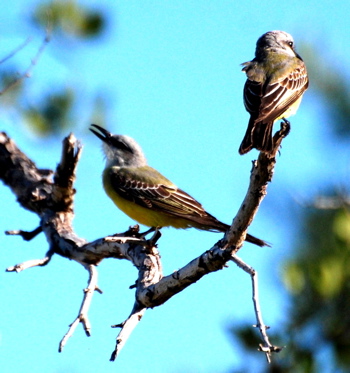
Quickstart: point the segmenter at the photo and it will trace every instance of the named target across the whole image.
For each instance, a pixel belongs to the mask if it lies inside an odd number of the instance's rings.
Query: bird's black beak
[[[108,131],[100,126],[96,125],[97,124],[92,124],[89,129],[95,135],[104,142],[108,144],[110,141],[111,136],[112,138],[112,134]]]

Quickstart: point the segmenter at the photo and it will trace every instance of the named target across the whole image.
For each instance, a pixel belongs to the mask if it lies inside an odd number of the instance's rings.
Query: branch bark
[[[139,232],[139,226],[131,227],[125,232],[102,238],[89,242],[77,236],[71,226],[74,215],[74,185],[76,169],[82,149],[80,144],[71,133],[63,142],[61,159],[55,171],[41,170],[25,155],[5,133],[0,133],[0,178],[12,190],[21,206],[37,214],[40,219],[39,227],[32,232],[12,231],[6,233],[19,235],[28,241],[43,231],[49,244],[49,248],[44,258],[30,261],[10,267],[6,271],[20,271],[35,266],[47,265],[53,255],[57,254],[80,263],[89,273],[89,280],[78,315],[61,341],[59,351],[61,351],[79,323],[83,324],[86,333],[89,337],[91,328],[87,315],[94,291],[98,290],[96,265],[106,258],[127,259],[138,269],[138,278],[136,284],[136,298],[129,317],[123,322],[115,327],[121,328],[111,360],[115,359],[132,331],[141,319],[147,308],[152,308],[163,304],[173,296],[197,281],[205,275],[225,267],[226,263],[234,258],[236,253],[242,246],[249,226],[257,212],[260,204],[267,192],[267,184],[272,178],[276,160],[275,156],[283,138],[288,132],[287,124],[283,124],[274,137],[275,152],[269,156],[261,153],[257,161],[253,162],[248,191],[229,231],[211,248],[171,275],[163,277],[161,261],[155,244],[161,235],[158,231],[149,239]],[[263,350],[269,358],[272,352],[276,352],[278,348],[269,343],[265,327],[260,328],[264,343]],[[259,327],[264,324],[258,319]]]

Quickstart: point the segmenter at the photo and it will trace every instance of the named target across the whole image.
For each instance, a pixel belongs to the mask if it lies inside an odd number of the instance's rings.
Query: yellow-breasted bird
[[[244,138],[239,149],[239,154],[244,154],[255,148],[266,153],[270,153],[273,148],[272,130],[274,122],[281,119],[289,123],[285,118],[296,113],[300,103],[303,94],[308,87],[309,81],[305,65],[301,57],[296,53],[292,36],[285,32],[281,31],[270,31],[261,36],[257,42],[255,54],[255,58],[251,61],[243,63],[243,70],[247,76],[247,80],[244,87],[244,102],[246,110],[250,113],[250,118]]]
[[[139,223],[154,228],[168,227],[185,228],[193,227],[198,229],[217,232],[225,232],[229,229],[229,225],[223,223],[204,210],[201,204],[166,178],[156,170],[147,165],[146,159],[141,148],[135,140],[127,136],[121,135],[114,135],[98,125],[94,124],[89,128],[95,135],[103,141],[103,149],[106,156],[106,166],[103,172],[103,185],[107,194],[120,210]],[[247,233],[246,240],[256,245],[263,246],[268,245],[263,241]]]

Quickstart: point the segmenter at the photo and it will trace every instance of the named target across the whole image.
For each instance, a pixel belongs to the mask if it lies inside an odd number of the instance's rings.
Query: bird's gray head
[[[256,51],[255,53],[257,58],[264,56],[267,51],[274,51],[288,55],[292,57],[296,56],[294,48],[294,42],[293,37],[289,34],[283,31],[269,31],[261,36],[258,40],[256,46]]]
[[[106,164],[108,168],[108,166],[131,167],[138,167],[145,166],[147,162],[142,150],[138,143],[130,137],[125,135],[113,135],[109,132],[103,128],[97,125],[93,124],[90,129],[95,135],[103,141],[103,150],[105,154],[106,158]]]

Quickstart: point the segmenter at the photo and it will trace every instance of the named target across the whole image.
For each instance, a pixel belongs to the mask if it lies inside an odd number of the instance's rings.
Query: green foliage
[[[105,17],[98,11],[85,8],[74,1],[65,0],[67,1],[57,1],[39,5],[34,13],[33,22],[41,28],[51,27],[54,33],[59,32],[63,35],[67,36],[83,38],[90,38],[100,36],[105,27]]]
[[[89,105],[84,113],[96,119],[101,126],[105,118],[106,104],[99,92],[94,92],[81,98],[81,92],[78,93],[78,88],[65,82],[57,83],[57,78],[53,84],[47,79],[45,86],[50,88],[49,93],[44,93],[39,97],[32,97],[27,85],[28,80],[22,75],[24,71],[11,64],[17,53],[27,46],[26,41],[22,46],[18,47],[13,54],[4,58],[0,64],[0,90],[5,91],[0,102],[3,108],[3,114],[6,115],[6,111],[16,112],[16,125],[24,125],[41,137],[45,137],[62,133],[72,129],[78,123],[81,116],[77,116],[77,108],[89,101]],[[52,51],[55,56],[61,45],[55,43],[58,35],[61,39],[68,38],[74,38],[76,51],[80,43],[102,35],[106,25],[105,15],[97,10],[88,9],[77,2],[68,1],[56,1],[39,4],[33,13],[33,21],[35,26],[39,28],[43,37],[47,28],[52,40],[49,48],[42,47],[45,55]],[[31,67],[35,68],[35,73],[40,75],[40,61],[35,60]],[[3,69],[3,64],[6,60],[7,67]]]
[[[288,329],[302,333],[312,324],[317,327],[318,346],[331,344],[333,347],[334,357],[340,366],[350,368],[350,262],[350,213],[349,206],[345,205],[335,209],[313,209],[307,213],[304,228],[305,243],[298,249],[294,258],[285,266],[284,279],[288,288],[293,292],[292,301],[291,320]],[[317,353],[317,347],[312,350],[315,360]]]
[[[23,114],[26,120],[26,124],[36,133],[43,136],[50,134],[59,133],[71,125],[70,120],[71,114],[75,101],[74,91],[68,88],[58,93],[49,95],[42,100],[39,107],[29,106],[23,110]]]
[[[22,94],[23,84],[23,79],[18,80],[18,70],[13,64],[12,66],[1,71],[0,72],[0,91],[6,90],[6,94],[2,94],[0,103],[5,107],[9,107],[13,106],[17,102],[17,98]],[[11,90],[6,88],[11,86]],[[16,82],[16,84],[13,83]]]
[[[309,211],[305,222],[303,235],[306,247],[302,246],[299,250],[300,253],[296,259],[297,260],[289,261],[284,273],[284,280],[287,287],[295,296],[299,297],[305,293],[311,293],[317,295],[320,299],[326,300],[338,296],[346,283],[349,271],[349,252],[350,248],[349,231],[350,217],[347,207],[337,209],[325,210],[313,209]],[[318,249],[316,250],[309,250],[310,246]]]

